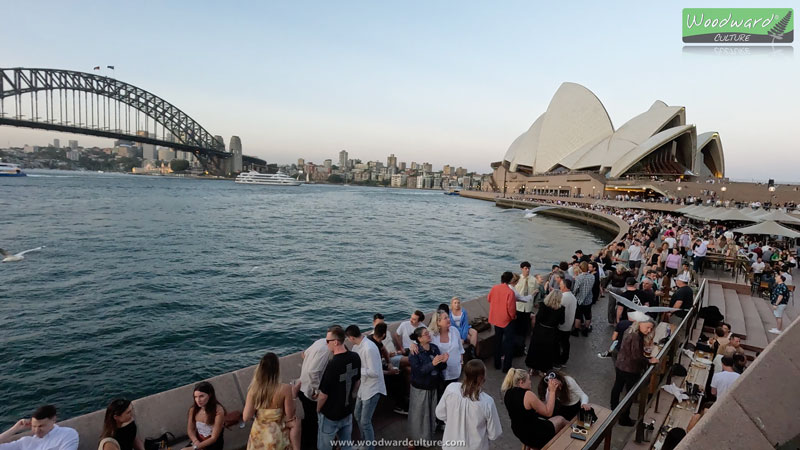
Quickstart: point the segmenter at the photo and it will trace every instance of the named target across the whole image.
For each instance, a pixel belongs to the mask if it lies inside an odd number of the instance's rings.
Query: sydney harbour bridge
[[[241,152],[226,151],[223,139],[211,133],[179,108],[163,99],[143,89],[115,79],[94,74],[67,70],[32,68],[0,68],[0,125],[7,125],[111,138],[155,145],[192,153],[210,174],[223,174],[241,170]]]

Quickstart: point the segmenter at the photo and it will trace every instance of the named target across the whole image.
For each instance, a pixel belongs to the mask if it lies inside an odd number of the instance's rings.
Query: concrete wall
[[[496,206],[507,208],[521,208],[525,209],[540,206],[555,206],[553,209],[540,210],[537,214],[547,215],[573,221],[595,226],[616,234],[614,241],[619,241],[629,230],[629,225],[624,221],[615,216],[581,208],[565,206],[556,206],[548,203],[532,201],[525,201],[509,199],[495,199]]]
[[[188,412],[193,400],[193,388],[196,382],[170,390],[133,400],[135,418],[140,438],[156,438],[169,431],[183,442],[170,446],[174,449],[179,449],[186,444]],[[247,390],[257,365],[253,365],[205,380],[211,382],[220,402],[228,411],[243,410]],[[106,404],[101,410],[59,422],[59,425],[77,429],[80,439],[78,450],[95,450],[99,444]],[[301,351],[280,358],[281,381],[287,383],[300,377],[302,362]],[[238,450],[246,446],[250,430],[250,422],[243,430],[236,426],[224,431],[225,450]],[[488,303],[485,296],[462,303],[470,318],[481,316],[488,317]],[[493,342],[493,331],[487,331],[480,334],[482,341],[478,346],[479,353],[485,357],[491,354]],[[425,315],[425,324],[428,324],[435,311],[423,311]],[[395,332],[401,321],[390,323],[388,329]],[[21,433],[9,440],[13,440],[31,433]],[[320,337],[325,335],[322,329]]]

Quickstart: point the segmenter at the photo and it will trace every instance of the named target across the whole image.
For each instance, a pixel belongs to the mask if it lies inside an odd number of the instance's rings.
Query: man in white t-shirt
[[[666,233],[663,242],[664,242],[668,243],[669,249],[672,249],[676,247],[677,241],[671,232],[667,234]],[[671,228],[670,230],[667,231],[671,231]]]
[[[756,261],[751,266],[752,269],[754,274],[759,276],[762,274],[765,267],[765,263],[764,263],[762,258],[759,256]]]
[[[733,358],[729,356],[724,356],[721,361],[723,370],[721,372],[714,374],[711,383],[712,394],[716,396],[719,401],[731,387],[731,386],[740,375],[740,374],[734,371],[734,362]]]
[[[396,351],[393,356],[390,352],[391,363],[394,367],[398,367],[403,377],[403,381],[402,385],[404,390],[402,397],[401,405],[395,407],[394,412],[405,415],[408,414],[407,402],[408,400],[408,388],[410,384],[411,370],[408,358],[408,355],[413,344],[410,336],[419,326],[424,326],[423,322],[425,318],[424,314],[417,309],[411,316],[409,321],[405,321],[400,324],[392,338]]]
[[[424,326],[423,322],[425,317],[421,311],[417,310],[411,315],[410,320],[402,322],[398,327],[392,338],[395,349],[395,355],[391,355],[393,366],[398,367],[404,358],[407,363],[407,357],[412,344],[410,336],[419,326]]]
[[[35,411],[31,419],[21,419],[7,431],[0,434],[0,442],[5,441],[17,434],[26,430],[31,430],[32,434],[4,444],[0,444],[0,449],[5,450],[77,450],[79,441],[78,433],[73,429],[56,425],[57,413],[55,406],[46,404]]]
[[[628,250],[629,252],[629,267],[632,272],[634,277],[638,276],[639,268],[641,267],[642,259],[642,248],[638,239],[634,239],[631,245]]]
[[[322,338],[315,341],[309,348],[302,352],[303,361],[301,368],[299,398],[303,407],[304,415],[301,426],[301,440],[303,447],[316,446],[318,426],[317,401],[319,386],[325,369],[333,354],[327,344],[326,338]]]
[[[381,395],[387,395],[379,349],[373,342],[365,337],[356,325],[349,325],[344,332],[348,340],[353,345],[353,349],[359,356],[361,360],[361,377],[355,406],[353,414],[361,431],[362,439],[373,442],[375,436],[372,419]],[[374,446],[369,445],[366,449],[374,450]]]

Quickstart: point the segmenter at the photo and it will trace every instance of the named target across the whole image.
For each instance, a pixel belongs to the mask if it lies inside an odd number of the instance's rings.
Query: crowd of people
[[[723,226],[696,226],[679,216],[663,212],[579,205],[619,217],[631,227],[620,239],[589,255],[578,249],[570,259],[553,265],[547,274],[533,274],[527,260],[519,264],[519,273],[504,272],[488,293],[489,323],[493,326],[495,343],[493,366],[505,374],[500,394],[511,421],[511,431],[525,446],[540,448],[581,411],[593,409],[576,379],[565,372],[570,359],[570,340],[587,336],[592,332],[593,305],[608,294],[607,321],[614,329],[609,350],[597,356],[613,359],[616,376],[610,395],[611,408],[618,406],[623,389],[631,389],[647,366],[658,362],[650,354],[656,322],[679,322],[691,306],[707,254],[714,252],[752,258],[751,270],[760,282],[768,279],[779,333],[782,328],[781,316],[789,295],[786,286],[796,262],[790,252],[754,240],[737,239]],[[382,397],[389,397],[397,413],[407,416],[408,437],[419,442],[433,442],[436,431],[443,429],[444,448],[484,449],[503,432],[493,397],[484,390],[487,368],[475,355],[479,337],[458,297],[440,306],[429,320],[418,309],[391,334],[381,313],[374,315],[371,333],[363,333],[357,325],[331,327],[304,351],[300,379],[290,385],[280,382],[280,359],[273,353],[265,354],[255,370],[240,419],[231,415],[217,399],[213,385],[207,382],[197,383],[187,415],[188,450],[223,450],[225,425],[240,420],[252,423],[247,450],[332,448],[338,443],[347,449],[355,419],[366,449],[374,448],[373,416]],[[56,407],[45,405],[1,435],[0,441],[28,428],[34,434],[0,446],[0,450],[77,450],[78,438],[76,431],[56,426]],[[715,353],[716,370],[710,384],[712,394],[723,396],[746,364],[739,338],[731,333],[730,326],[723,322],[703,344]],[[116,398],[107,408],[98,450],[145,450],[136,428],[132,402]],[[669,306],[673,310],[662,314],[641,312],[637,306]],[[513,357],[524,355],[525,368],[513,368]],[[626,410],[618,421],[621,426],[634,425]],[[630,302],[619,302],[613,293]],[[457,448],[446,444],[459,441]]]

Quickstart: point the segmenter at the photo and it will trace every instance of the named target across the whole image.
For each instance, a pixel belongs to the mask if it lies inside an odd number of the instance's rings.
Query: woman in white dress
[[[479,359],[474,359],[465,364],[463,382],[454,382],[447,387],[436,408],[436,417],[446,423],[442,440],[446,443],[455,443],[462,440],[463,445],[455,446],[442,446],[443,450],[467,449],[472,450],[484,450],[489,449],[489,441],[498,439],[502,432],[502,428],[494,400],[482,390],[485,379],[485,364]]]

